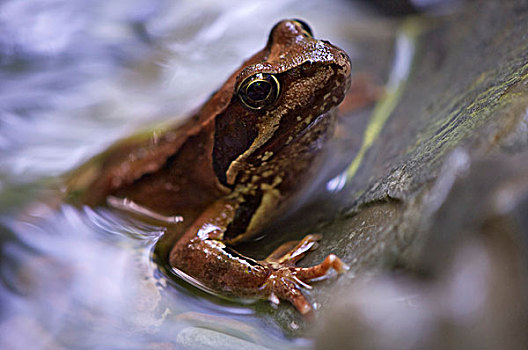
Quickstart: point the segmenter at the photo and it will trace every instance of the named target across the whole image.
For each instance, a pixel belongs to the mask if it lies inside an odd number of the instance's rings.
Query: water
[[[262,47],[273,24],[282,18],[299,17],[310,23],[317,37],[331,38],[338,45],[343,40],[339,25],[354,16],[353,8],[344,3],[291,0],[270,5],[269,1],[197,1],[139,0],[133,1],[11,0],[0,3],[0,301],[0,348],[18,349],[35,348],[156,348],[189,347],[205,329],[216,331],[225,346],[249,344],[297,348],[311,345],[309,340],[285,338],[277,327],[263,324],[251,308],[236,304],[223,304],[195,295],[164,277],[152,260],[152,251],[164,229],[100,208],[76,208],[60,202],[60,177],[119,139],[145,126],[171,118],[179,118],[200,104],[231,72],[243,59]]]

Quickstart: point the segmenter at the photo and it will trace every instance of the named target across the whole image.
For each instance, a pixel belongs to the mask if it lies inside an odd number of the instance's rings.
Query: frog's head
[[[270,33],[268,42],[264,49],[245,62],[224,87],[232,91],[231,100],[216,118],[215,145],[213,153],[215,172],[223,184],[233,184],[239,171],[244,167],[248,159],[255,159],[265,153],[276,154],[285,145],[291,142],[319,117],[338,105],[343,100],[350,83],[351,61],[345,52],[327,41],[315,39],[307,24],[299,20],[284,20],[275,25]]]

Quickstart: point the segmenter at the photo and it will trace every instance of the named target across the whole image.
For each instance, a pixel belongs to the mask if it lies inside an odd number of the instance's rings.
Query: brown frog
[[[315,244],[319,237],[311,234],[299,242],[289,242],[279,247],[266,259],[258,261],[237,253],[232,246],[259,233],[292,203],[312,174],[325,142],[332,135],[336,118],[333,110],[343,99],[350,84],[351,63],[346,53],[328,42],[315,39],[307,24],[299,20],[284,20],[274,26],[264,49],[248,59],[198,111],[183,124],[145,138],[121,142],[99,157],[99,169],[76,184],[83,183],[85,188],[81,196],[83,203],[99,205],[110,197],[112,203],[157,219],[184,218],[180,225],[184,232],[172,240],[170,252],[166,258],[176,273],[208,290],[228,296],[267,298],[276,304],[281,299],[290,301],[303,314],[311,313],[312,307],[301,291],[311,280],[324,276],[332,268],[342,273],[347,267],[337,256],[331,254],[319,265],[303,268],[295,265]]]

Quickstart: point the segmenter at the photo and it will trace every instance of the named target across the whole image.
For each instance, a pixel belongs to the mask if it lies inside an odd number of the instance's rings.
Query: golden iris
[[[246,106],[252,109],[262,109],[272,105],[278,98],[280,90],[280,83],[274,75],[267,73],[257,73],[245,79],[240,85],[237,91],[237,93],[242,103]]]

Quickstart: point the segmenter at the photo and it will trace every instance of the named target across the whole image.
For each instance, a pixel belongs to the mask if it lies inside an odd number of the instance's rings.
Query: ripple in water
[[[176,117],[197,106],[218,86],[243,59],[263,46],[272,24],[285,17],[306,17],[314,26],[339,33],[336,15],[346,17],[350,14],[337,4],[329,7],[316,1],[289,0],[270,8],[268,1],[249,2],[238,0],[221,2],[199,1],[175,2],[167,0],[108,1],[38,0],[25,1],[7,0],[0,3],[0,198],[0,348],[150,348],[185,344],[186,339],[207,329],[233,348],[255,343],[276,348],[306,346],[305,342],[284,339],[280,331],[264,326],[251,308],[194,295],[196,291],[167,279],[152,259],[154,248],[164,229],[107,209],[77,208],[66,204],[52,205],[40,199],[57,177],[71,170],[121,137],[129,134],[143,125]],[[334,14],[325,25],[313,22],[327,12]]]

